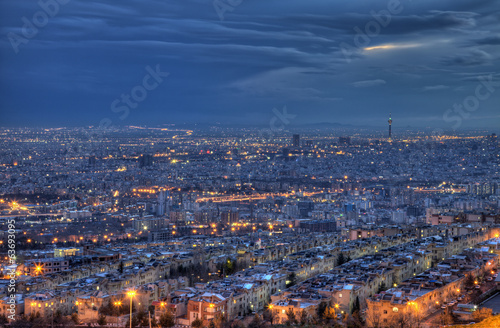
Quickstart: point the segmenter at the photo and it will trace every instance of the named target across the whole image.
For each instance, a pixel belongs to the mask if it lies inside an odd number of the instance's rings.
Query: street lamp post
[[[115,300],[114,305],[118,307],[118,313],[116,319],[116,323],[118,326],[118,318],[120,314],[120,307],[122,303],[121,301],[116,301]]]
[[[136,294],[136,291],[132,290],[128,292],[127,293],[127,294],[130,298],[130,328],[132,328],[132,312],[133,298]]]
[[[338,321],[337,312],[338,308],[339,310],[339,304],[337,303],[335,304],[334,305],[334,311],[335,317],[334,321],[336,322]]]
[[[413,301],[409,301],[408,304],[414,307],[414,311],[417,321],[418,328],[419,326],[420,328],[421,320],[419,309],[418,303]]]

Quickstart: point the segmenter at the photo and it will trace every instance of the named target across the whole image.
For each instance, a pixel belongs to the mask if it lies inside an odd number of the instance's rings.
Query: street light
[[[337,302],[335,305],[334,303],[333,309],[335,318],[333,319],[336,321],[338,320],[337,313],[338,308],[339,310],[339,305]]]
[[[122,302],[120,301],[116,301],[113,303],[116,307],[120,307],[122,304]],[[121,310],[118,310],[118,315],[117,315],[116,320],[117,326],[118,324],[118,317],[120,313],[119,312]]]
[[[420,316],[418,303],[414,301],[411,301],[407,304],[414,307],[414,312],[416,316],[417,320],[418,327],[420,327]],[[437,301],[436,304],[439,304]]]
[[[136,291],[132,290],[131,290],[127,292],[127,294],[130,298],[130,328],[132,328],[132,312],[133,298],[136,294]]]

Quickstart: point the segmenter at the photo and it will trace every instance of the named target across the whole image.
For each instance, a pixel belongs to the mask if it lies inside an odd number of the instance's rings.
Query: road
[[[448,307],[449,310],[456,310],[458,303],[463,304],[468,304],[470,303],[475,304],[478,297],[495,286],[495,281],[486,281],[479,287],[482,287],[479,289],[474,288],[471,294],[465,291],[465,298],[461,301],[457,302],[457,304],[452,307]],[[434,312],[423,320],[421,326],[427,328],[432,328],[440,326],[439,317],[443,313],[443,309],[439,308]],[[500,312],[500,294],[486,303],[490,303],[495,306],[498,310],[493,309],[494,312]],[[488,306],[485,304],[481,305],[492,308],[492,306]]]

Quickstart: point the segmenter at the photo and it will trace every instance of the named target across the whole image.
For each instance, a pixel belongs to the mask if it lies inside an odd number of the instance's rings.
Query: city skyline
[[[0,328],[108,327],[139,328],[377,328],[500,327],[500,0],[15,0],[0,1],[0,251]]]

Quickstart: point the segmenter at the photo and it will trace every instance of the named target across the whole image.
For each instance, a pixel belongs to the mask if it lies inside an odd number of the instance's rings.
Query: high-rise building
[[[351,138],[349,137],[339,137],[339,143],[342,144],[350,144],[351,140]]]
[[[134,220],[133,223],[133,229],[137,231],[158,231],[168,227],[168,221],[164,218],[150,217],[146,217],[146,218],[138,220]]]
[[[96,166],[97,159],[96,156],[90,156],[88,160],[89,167],[90,166]]]
[[[140,156],[138,160],[139,166],[141,168],[145,167],[152,166],[154,162],[153,160],[153,156],[148,154],[144,154]]]
[[[296,147],[300,147],[300,135],[298,134],[294,134],[293,137],[293,146]]]
[[[239,218],[239,212],[237,211],[228,210],[230,211],[225,211],[221,212],[220,217],[220,221],[228,226],[229,226],[233,223],[237,222]]]
[[[166,205],[167,195],[165,190],[161,190],[157,198],[158,204],[156,214],[160,216],[164,215],[166,211]]]
[[[390,113],[390,116],[388,121],[389,125],[389,139],[393,138],[392,137],[392,113]]]

